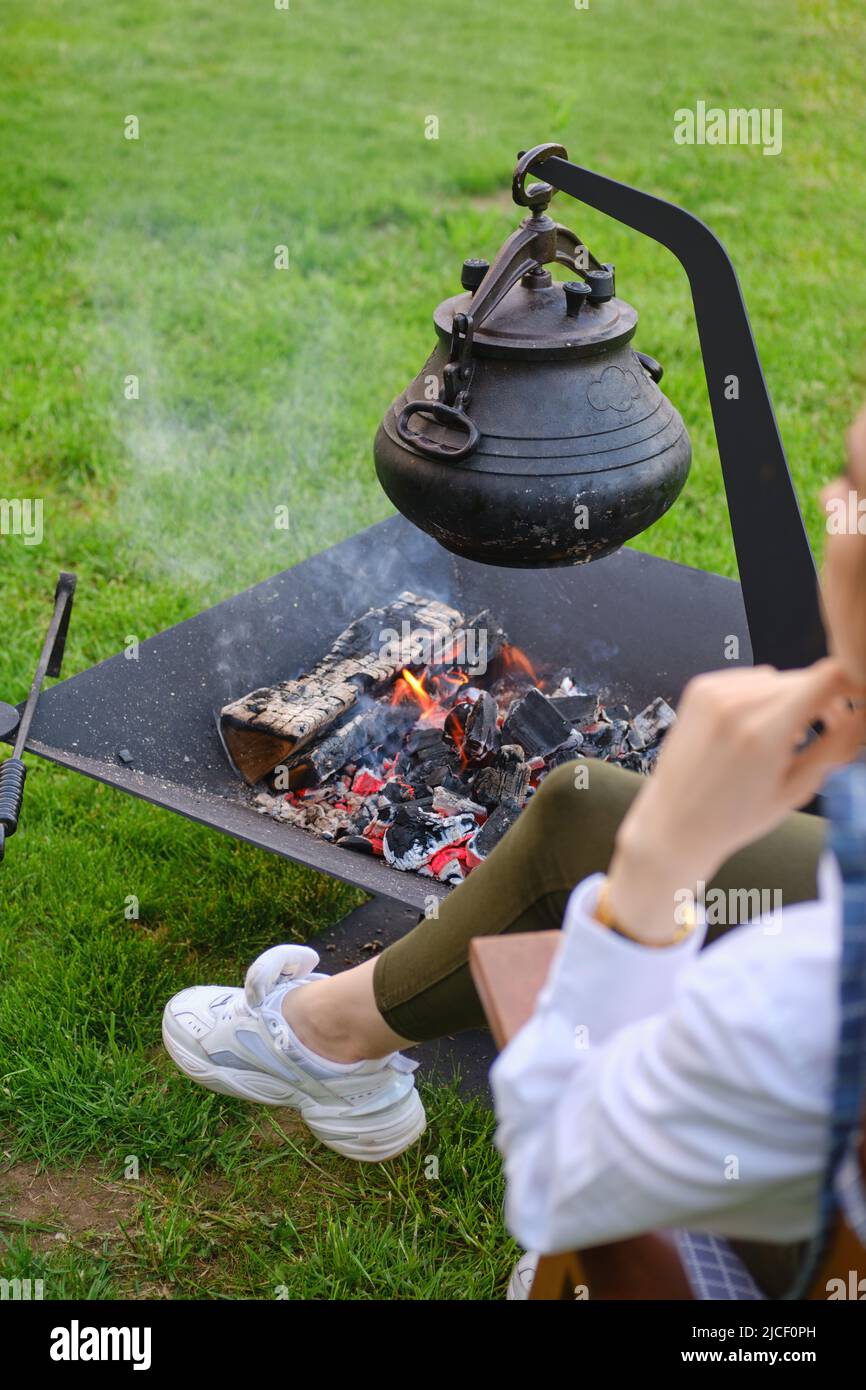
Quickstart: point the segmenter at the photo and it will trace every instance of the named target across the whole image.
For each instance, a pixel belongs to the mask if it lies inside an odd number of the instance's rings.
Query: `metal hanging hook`
[[[518,152],[518,162],[515,168],[512,181],[512,200],[519,206],[528,207],[537,215],[543,212],[549,204],[556,190],[552,184],[541,182],[532,185],[527,189],[524,185],[524,180],[532,165],[552,156],[568,159],[567,151],[563,146],[553,143],[542,143],[529,150]]]

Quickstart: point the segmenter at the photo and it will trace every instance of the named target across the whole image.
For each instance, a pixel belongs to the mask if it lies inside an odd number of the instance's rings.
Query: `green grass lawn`
[[[134,4],[129,0],[5,0],[0,95],[0,496],[43,498],[45,535],[40,547],[1,537],[0,699],[25,696],[58,568],[76,569],[80,582],[65,668],[70,675],[389,514],[370,462],[376,422],[432,346],[431,308],[457,287],[464,255],[492,255],[516,221],[507,188],[515,151],[549,138],[564,142],[573,158],[689,206],[721,235],[737,265],[813,542],[821,543],[816,489],[840,464],[842,430],[863,393],[864,277],[863,82],[866,24],[856,0],[594,1],[582,12],[568,0],[445,0],[425,9],[387,0],[293,0],[287,13],[268,0]],[[499,1298],[515,1251],[500,1222],[501,1185],[487,1113],[427,1087],[431,1128],[416,1151],[380,1169],[353,1166],[316,1146],[280,1112],[260,1112],[198,1091],[175,1075],[160,1051],[158,1021],[167,994],[200,978],[237,982],[255,951],[331,924],[359,900],[351,890],[32,759],[24,822],[0,874],[0,1241],[0,1275],[44,1278],[45,1296]],[[618,291],[641,311],[638,346],[665,362],[666,384],[692,434],[696,462],[686,494],[640,546],[681,561],[733,574],[732,551],[687,285],[668,253],[560,196],[553,208],[618,269]],[[709,105],[783,108],[784,150],[772,159],[756,148],[680,148],[672,142],[673,111],[703,98]],[[274,530],[273,507],[290,505],[291,531]],[[124,919],[128,894],[140,898],[141,920]],[[289,247],[289,270],[274,269],[275,246]],[[426,116],[439,117],[439,140],[424,139]],[[140,139],[123,138],[127,116],[139,117]],[[135,375],[140,398],[125,399],[125,379]]]

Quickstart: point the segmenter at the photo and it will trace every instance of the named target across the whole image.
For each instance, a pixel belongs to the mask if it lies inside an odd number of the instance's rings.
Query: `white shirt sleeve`
[[[505,1158],[507,1225],[526,1248],[546,1252],[587,1246],[675,1224],[755,1239],[793,1241],[811,1233],[823,1156],[837,1021],[838,912],[823,902],[788,908],[770,924],[738,928],[697,956],[703,933],[699,929],[679,945],[663,948],[642,947],[600,925],[592,915],[601,875],[577,887],[566,912],[562,946],[532,1018],[497,1059],[491,1074],[499,1126],[496,1140]]]

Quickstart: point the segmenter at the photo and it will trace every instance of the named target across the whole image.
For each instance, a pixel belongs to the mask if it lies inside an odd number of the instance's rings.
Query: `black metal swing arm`
[[[666,246],[684,266],[691,290],[754,661],[788,669],[806,666],[827,653],[815,566],[738,278],[724,245],[702,221],[679,206],[548,153],[550,146],[538,146],[523,159],[545,182]]]

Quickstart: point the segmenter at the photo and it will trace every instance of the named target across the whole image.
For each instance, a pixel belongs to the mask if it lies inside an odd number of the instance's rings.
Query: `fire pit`
[[[752,662],[741,589],[736,582],[626,549],[585,567],[516,573],[456,558],[397,515],[142,643],[137,662],[118,654],[46,691],[38,705],[27,747],[33,753],[229,835],[357,886],[372,896],[367,904],[313,940],[329,972],[360,962],[406,932],[432,904],[452,891],[450,883],[393,868],[385,859],[366,855],[261,813],[225,755],[218,727],[220,711],[256,684],[269,685],[310,670],[360,612],[394,603],[408,582],[465,613],[493,612],[515,646],[530,655],[536,670],[572,668],[586,690],[608,692],[609,701],[640,711],[660,695],[674,707],[685,683],[697,672],[718,666],[726,637],[738,637],[740,664]],[[428,1075],[450,1078],[457,1066],[465,1092],[484,1096],[492,1050],[486,1034],[472,1033],[417,1049]]]
[[[120,654],[44,692],[27,747],[44,757],[242,839],[420,911],[431,895],[444,896],[451,885],[394,868],[383,858],[368,856],[261,813],[226,757],[218,728],[220,712],[255,686],[269,686],[313,670],[338,637],[362,612],[395,604],[410,578],[418,588],[462,613],[489,612],[538,671],[571,669],[585,691],[604,692],[610,706],[623,704],[636,714],[660,696],[674,707],[685,683],[695,673],[718,666],[728,637],[739,639],[739,663],[751,663],[751,651],[739,586],[735,582],[629,550],[580,568],[525,571],[516,584],[514,572],[453,557],[401,517],[393,517],[141,644],[137,662]]]

